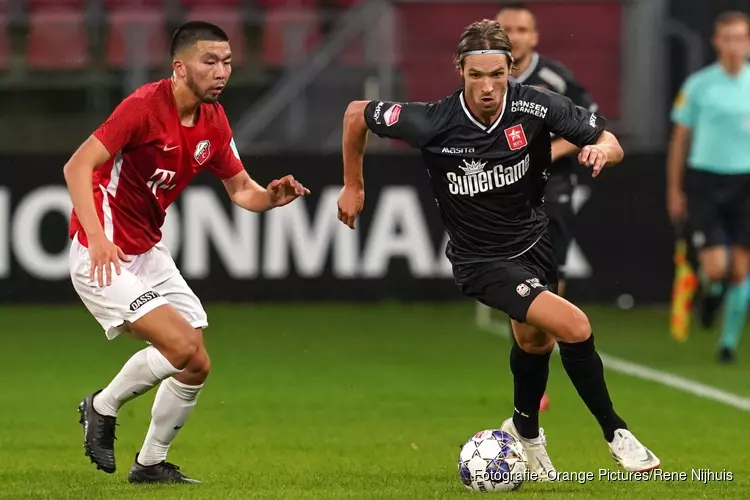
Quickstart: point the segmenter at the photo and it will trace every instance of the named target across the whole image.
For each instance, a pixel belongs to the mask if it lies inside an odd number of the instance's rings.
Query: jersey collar
[[[517,77],[509,77],[509,80],[515,83],[523,83],[533,74],[537,67],[539,63],[540,56],[537,52],[533,52],[531,58],[530,64],[522,74]]]
[[[505,113],[507,96],[511,88],[507,88],[503,96],[501,105],[502,109],[501,113],[493,123],[488,127],[484,125],[472,115],[466,104],[463,90],[460,94],[459,98],[463,111],[472,123],[483,131],[489,134],[499,125]]]
[[[750,73],[750,63],[744,63],[737,75],[731,75],[724,67],[720,62],[715,62],[716,66],[721,74],[726,80],[733,81],[741,81],[748,78],[748,76]]]

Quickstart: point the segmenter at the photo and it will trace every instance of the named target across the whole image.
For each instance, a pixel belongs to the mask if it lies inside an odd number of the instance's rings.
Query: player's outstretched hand
[[[267,190],[270,202],[272,207],[280,207],[290,203],[299,197],[310,194],[310,190],[306,188],[291,175],[288,175],[280,179],[274,180],[268,185]]]
[[[113,266],[117,275],[121,274],[120,260],[127,262],[131,260],[119,247],[105,237],[89,239],[88,244],[88,249],[91,263],[90,276],[91,281],[98,281],[99,288],[105,285],[110,286],[112,282],[112,270]]]
[[[362,210],[364,203],[364,189],[350,186],[346,186],[341,190],[338,202],[338,219],[351,228],[355,229],[356,218]]]
[[[593,168],[592,177],[596,177],[598,175],[609,159],[607,153],[596,145],[587,145],[582,148],[578,156],[578,160],[581,165]]]

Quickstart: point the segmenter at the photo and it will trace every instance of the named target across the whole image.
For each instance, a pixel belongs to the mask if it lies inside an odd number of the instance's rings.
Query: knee
[[[713,282],[717,281],[721,281],[725,279],[727,274],[726,270],[723,266],[719,265],[714,265],[705,268],[705,274],[708,280]],[[732,273],[732,279],[734,279],[734,270]]]
[[[191,328],[185,331],[183,335],[180,336],[180,340],[169,348],[170,352],[168,358],[175,368],[182,370],[187,367],[202,348],[202,336],[201,331]]]
[[[211,369],[211,360],[205,348],[202,346],[193,357],[186,367],[185,371],[188,372],[194,385],[202,384],[207,378]]]
[[[732,284],[739,284],[743,283],[746,279],[748,274],[747,271],[733,269],[731,273],[730,278]]]
[[[726,262],[721,259],[714,258],[710,259],[706,258],[701,262],[701,266],[706,277],[709,281],[721,281],[725,279],[727,275],[727,269]],[[737,266],[732,266],[732,274],[734,274]]]
[[[555,342],[553,338],[541,330],[538,330],[532,334],[523,336],[516,339],[521,350],[530,354],[541,355],[549,353],[554,349]]]
[[[585,342],[591,336],[591,326],[588,317],[579,308],[575,308],[563,326],[562,330],[559,334],[560,340],[569,343]]]
[[[744,282],[747,278],[749,270],[747,265],[745,259],[736,259],[733,263],[730,275],[730,279],[733,284],[739,284]]]

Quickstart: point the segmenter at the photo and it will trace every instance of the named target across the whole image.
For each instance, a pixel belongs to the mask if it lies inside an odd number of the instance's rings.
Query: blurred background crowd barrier
[[[461,84],[451,60],[462,28],[475,20],[494,17],[502,2],[467,0],[0,0],[0,300],[7,302],[65,302],[78,300],[69,282],[67,262],[67,219],[71,208],[61,169],[72,152],[129,92],[145,82],[171,75],[168,47],[171,32],[186,19],[214,21],[228,32],[234,55],[234,73],[221,99],[234,128],[235,139],[248,171],[262,183],[289,171],[315,190],[309,199],[261,216],[231,209],[219,183],[202,175],[171,210],[163,233],[185,276],[204,300],[451,300],[460,298],[443,253],[445,238],[419,157],[399,143],[372,138],[365,165],[368,187],[366,211],[358,231],[351,232],[337,221],[335,202],[341,182],[340,140],[343,111],[353,99],[434,100],[451,93]],[[570,298],[609,303],[628,293],[639,303],[667,303],[671,286],[673,237],[665,215],[665,153],[670,128],[668,114],[675,94],[686,75],[714,60],[710,40],[714,17],[726,9],[750,10],[748,0],[541,0],[528,2],[537,16],[541,40],[538,52],[567,64],[593,96],[626,148],[626,162],[592,182],[583,170],[575,198],[575,240],[568,264]]]

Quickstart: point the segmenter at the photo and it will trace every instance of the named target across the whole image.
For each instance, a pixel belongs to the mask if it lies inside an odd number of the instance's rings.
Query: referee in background
[[[750,66],[747,61],[750,51],[750,20],[745,13],[733,11],[722,14],[715,23],[713,42],[718,58],[717,62],[689,76],[682,86],[674,104],[671,116],[674,126],[669,149],[667,169],[667,207],[671,222],[676,225],[685,225],[698,255],[700,283],[700,313],[703,326],[710,327],[713,323],[719,306],[724,302],[722,331],[718,349],[718,361],[733,362],[745,322],[748,303],[747,275],[750,268]]]

